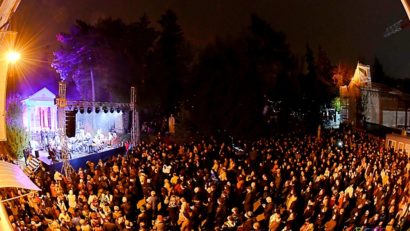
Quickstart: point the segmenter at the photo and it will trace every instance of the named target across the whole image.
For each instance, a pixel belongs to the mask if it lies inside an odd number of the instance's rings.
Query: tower
[[[132,146],[135,146],[139,141],[140,130],[139,129],[139,117],[138,112],[136,108],[136,88],[132,86],[131,89],[130,103],[130,107],[132,115],[131,128],[131,142]]]
[[[69,162],[70,156],[68,150],[67,144],[66,129],[66,118],[65,107],[67,106],[66,95],[66,84],[64,81],[60,81],[59,84],[59,92],[57,97],[56,98],[56,103],[58,110],[58,127],[60,140],[61,150],[61,158],[63,162],[62,168],[61,172],[65,174],[66,177],[70,177],[71,174],[74,170],[70,164]]]

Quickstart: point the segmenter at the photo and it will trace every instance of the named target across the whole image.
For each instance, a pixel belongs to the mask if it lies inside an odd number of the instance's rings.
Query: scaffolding
[[[138,143],[140,138],[139,121],[139,117],[138,112],[136,106],[137,101],[136,100],[136,95],[137,97],[136,90],[136,89],[133,85],[131,88],[130,103],[130,107],[132,115],[131,128],[131,145],[134,146]]]
[[[74,170],[69,161],[71,158],[70,154],[68,150],[67,142],[66,129],[66,110],[71,111],[75,109],[81,109],[95,107],[102,107],[114,109],[124,109],[129,108],[132,114],[131,116],[130,143],[133,147],[138,143],[140,138],[139,117],[136,104],[137,102],[136,87],[131,87],[130,103],[120,103],[98,102],[74,101],[67,101],[66,96],[66,83],[63,81],[59,81],[59,92],[55,103],[58,109],[58,126],[59,136],[61,144],[61,159],[63,163],[61,171],[66,177],[70,177],[71,174]]]
[[[69,161],[70,157],[68,150],[66,132],[66,113],[65,109],[67,105],[66,94],[66,84],[64,81],[60,81],[59,84],[59,93],[56,99],[56,103],[58,110],[58,126],[59,134],[61,145],[61,158],[63,163],[61,171],[66,177],[70,177],[72,172],[74,171],[73,167],[71,166]]]

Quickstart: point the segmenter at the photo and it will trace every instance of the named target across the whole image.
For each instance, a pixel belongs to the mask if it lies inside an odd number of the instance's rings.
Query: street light
[[[19,52],[12,50],[11,50],[6,53],[6,60],[10,63],[14,64],[15,63],[21,58],[21,54]]]
[[[11,48],[14,47],[16,39],[17,32],[11,31],[6,31],[0,30],[0,141],[7,141],[6,130],[6,105],[7,77],[9,73],[9,66],[10,64],[8,58],[7,51],[12,50]],[[9,1],[1,1],[0,6],[1,9],[5,2],[9,3]],[[0,21],[4,20],[2,18]],[[0,14],[1,16],[1,11]]]
[[[8,65],[8,77],[7,86],[8,90],[7,90],[9,93],[5,95],[11,98],[9,99],[16,100],[17,98],[17,83],[16,74],[17,68],[21,59],[21,53],[11,48],[7,51],[5,53],[5,60]]]

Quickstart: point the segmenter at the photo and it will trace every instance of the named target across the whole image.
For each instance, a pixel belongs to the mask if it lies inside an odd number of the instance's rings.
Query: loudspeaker
[[[35,157],[38,158],[39,158],[39,151],[37,150],[35,150]]]
[[[66,133],[67,137],[73,137],[75,136],[76,126],[76,113],[73,111],[66,111]]]

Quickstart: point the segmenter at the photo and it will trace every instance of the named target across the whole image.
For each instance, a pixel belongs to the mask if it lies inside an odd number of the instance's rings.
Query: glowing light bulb
[[[11,63],[15,63],[21,58],[21,54],[18,52],[14,51],[10,51],[6,53],[6,59],[9,60],[7,61]]]

